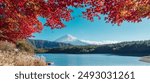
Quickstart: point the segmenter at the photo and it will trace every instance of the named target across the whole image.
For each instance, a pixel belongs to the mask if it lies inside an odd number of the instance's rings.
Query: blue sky
[[[35,36],[34,39],[38,39],[54,41],[56,39],[67,34],[70,34],[80,39],[96,41],[104,41],[108,40],[113,41],[111,40],[120,41],[126,41],[143,40],[149,40],[150,38],[150,20],[146,19],[143,19],[143,21],[139,23],[131,23],[125,22],[120,25],[121,26],[115,25],[110,24],[112,23],[105,23],[104,16],[102,16],[101,20],[95,19],[94,23],[81,17],[79,17],[77,16],[81,14],[81,9],[74,9],[74,13],[72,15],[76,17],[76,18],[68,22],[64,22],[66,26],[65,28],[59,29],[50,29],[50,27],[44,27],[43,31],[41,33],[37,33],[33,34]],[[38,19],[43,23],[45,23],[45,19],[41,18]]]

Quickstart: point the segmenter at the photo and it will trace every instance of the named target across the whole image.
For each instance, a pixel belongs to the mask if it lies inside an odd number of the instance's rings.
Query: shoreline
[[[121,53],[67,53],[61,52],[63,53],[59,52],[58,53],[54,52],[50,52],[52,53],[48,52],[39,52],[41,53],[37,52],[34,54],[87,54],[85,55],[92,54],[98,54],[96,55],[101,54],[114,55],[121,56],[125,56],[138,57],[143,57],[150,54],[144,53],[146,54],[142,53],[140,54],[136,53],[138,54],[132,53],[134,54]]]
[[[150,56],[144,56],[142,57],[141,57],[139,61],[146,62],[146,63],[150,63]]]

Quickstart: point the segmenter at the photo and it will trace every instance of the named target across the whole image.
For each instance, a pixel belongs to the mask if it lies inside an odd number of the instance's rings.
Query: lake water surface
[[[147,63],[139,61],[140,57],[136,57],[124,56],[113,55],[107,54],[37,54],[37,56],[44,56],[47,62],[52,62],[54,63],[53,66],[150,66],[150,63]]]

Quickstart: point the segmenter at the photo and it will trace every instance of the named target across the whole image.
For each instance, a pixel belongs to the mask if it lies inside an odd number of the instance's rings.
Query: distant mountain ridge
[[[68,43],[74,45],[98,45],[109,44],[120,43],[117,41],[99,41],[101,42],[96,41],[82,40],[75,37],[69,34],[64,36],[63,36],[55,40],[55,42]]]
[[[69,34],[64,36],[63,36],[55,40],[55,42],[68,43],[74,45],[90,45],[88,43],[84,42],[83,42],[75,37]]]
[[[87,46],[73,46],[62,48],[58,48],[50,49],[46,52],[49,53],[61,53],[76,54],[117,54],[121,56],[146,56],[150,55],[150,40],[143,40],[141,41],[132,41],[124,42],[113,44],[97,45],[89,46],[91,45]]]
[[[69,34],[64,36],[63,36],[59,38],[54,41],[42,40],[28,39],[28,43],[29,41],[35,48],[39,48],[42,49],[40,48],[44,49],[57,48],[71,46],[82,46],[95,45],[99,45],[110,44],[119,43],[116,41],[103,41],[99,42],[95,41],[83,40],[81,40]]]
[[[69,53],[73,54],[84,53],[88,54],[89,53],[94,53],[101,54],[99,53],[115,54],[128,54],[132,56],[142,56],[149,55],[150,53],[150,40],[133,41],[120,42],[118,43],[110,44],[94,45],[80,45],[80,46],[68,44],[69,43],[56,42],[55,40],[55,42],[44,40],[37,40],[29,39],[28,41],[36,48],[41,48],[45,50],[45,49],[47,50],[43,53]],[[70,41],[72,41],[77,38],[72,37],[67,39]]]
[[[72,46],[73,45],[64,43],[58,42],[56,42],[44,40],[40,40],[28,39],[28,42],[32,44],[35,48],[42,49],[44,49],[57,48],[63,47],[66,46],[64,47],[68,46]]]

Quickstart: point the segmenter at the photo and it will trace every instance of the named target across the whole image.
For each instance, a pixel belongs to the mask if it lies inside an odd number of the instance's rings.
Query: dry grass
[[[10,51],[15,49],[16,47],[16,45],[12,43],[5,41],[0,41],[0,50],[5,51]]]
[[[21,52],[9,51],[0,51],[0,66],[46,66],[46,62],[45,62],[44,58],[38,57],[33,56],[33,54],[30,54],[25,52]]]
[[[25,51],[29,53],[34,53],[34,46],[31,45],[33,44],[31,44],[26,40],[19,40],[21,41],[17,41],[16,46],[17,48],[23,51]]]
[[[26,50],[18,49],[17,49],[15,44],[7,42],[8,41],[0,41],[0,66],[46,66],[46,62],[45,62],[44,58],[34,56],[34,53],[29,52],[27,51],[26,53]]]

